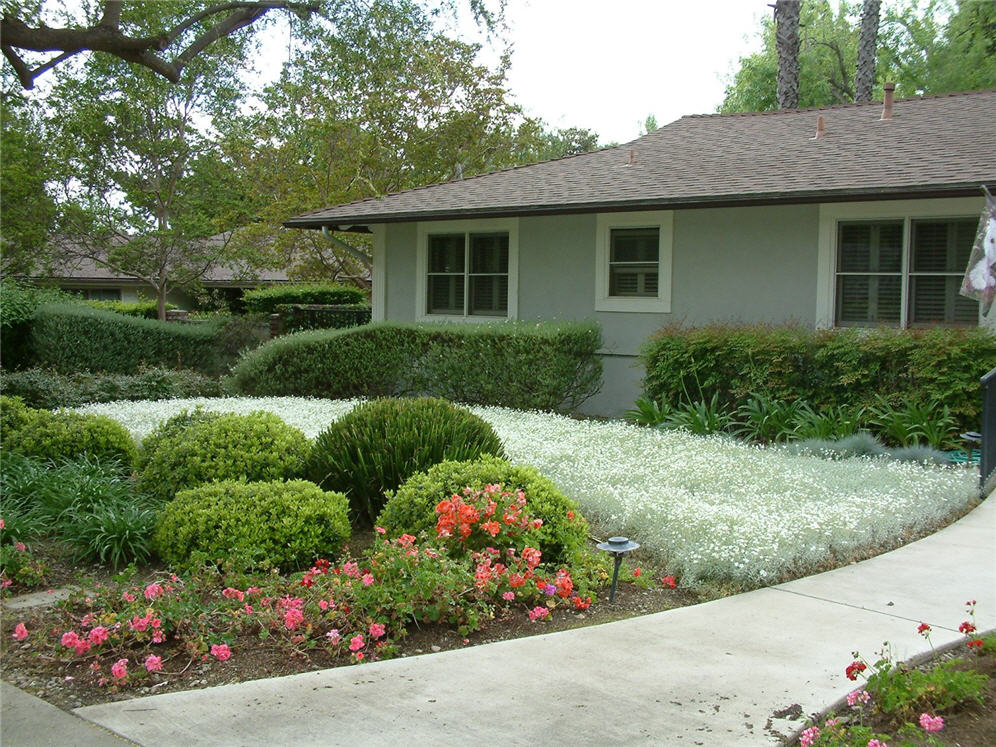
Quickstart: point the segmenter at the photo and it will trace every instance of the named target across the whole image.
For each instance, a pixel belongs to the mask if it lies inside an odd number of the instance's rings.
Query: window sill
[[[595,311],[642,313],[670,313],[670,302],[659,298],[603,298],[595,300]]]

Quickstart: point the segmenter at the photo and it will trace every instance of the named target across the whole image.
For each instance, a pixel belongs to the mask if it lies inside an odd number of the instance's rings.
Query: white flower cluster
[[[701,579],[759,586],[788,574],[799,575],[868,547],[893,547],[908,532],[931,528],[969,507],[977,498],[977,472],[960,468],[937,468],[882,459],[827,460],[812,456],[795,456],[722,437],[696,437],[680,431],[659,431],[614,421],[602,422],[491,407],[471,407],[472,411],[491,423],[502,440],[511,462],[534,466],[580,504],[584,514],[601,533],[627,535],[668,564],[666,569],[687,584]],[[360,401],[289,398],[234,398],[125,402],[87,406],[80,410],[110,415],[140,439],[172,414],[200,405],[209,410],[229,412],[271,411],[312,438]]]

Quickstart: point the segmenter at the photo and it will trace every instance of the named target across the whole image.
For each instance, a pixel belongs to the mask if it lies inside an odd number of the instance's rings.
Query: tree
[[[880,0],[863,0],[858,46],[857,67],[855,81],[855,102],[867,102],[872,100],[872,92],[875,76],[876,45],[880,20]]]
[[[800,0],[776,0],[774,7],[775,37],[778,60],[777,95],[779,109],[798,107],[799,89],[799,40]]]

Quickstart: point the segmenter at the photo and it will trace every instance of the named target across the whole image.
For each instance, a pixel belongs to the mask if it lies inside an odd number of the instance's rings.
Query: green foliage
[[[86,372],[62,374],[52,370],[36,368],[9,372],[0,372],[0,392],[21,398],[32,407],[50,409],[79,406],[87,403],[126,400],[155,400],[177,398],[222,396],[222,389],[219,380],[188,370],[174,370],[162,368],[142,369],[135,375],[94,373]]]
[[[239,557],[258,568],[277,568],[287,572],[305,568],[318,557],[335,557],[350,537],[346,498],[340,494],[323,491],[313,483],[297,480],[288,482],[222,482],[182,491],[163,510],[156,528],[155,546],[162,560],[177,568],[188,567],[192,554],[203,554],[213,562],[222,563],[230,557]]]
[[[983,692],[988,679],[986,675],[975,671],[960,669],[961,659],[941,662],[926,670],[917,668],[889,667],[886,662],[879,662],[875,667],[874,673],[868,677],[867,688],[875,700],[876,706],[880,711],[901,720],[912,719],[925,710],[932,712],[971,702],[984,703]]]
[[[88,510],[74,511],[65,518],[60,534],[74,549],[78,558],[85,562],[99,563],[117,570],[131,564],[147,564],[152,556],[152,540],[158,513],[152,508],[128,502],[112,503],[97,504]]]
[[[717,393],[719,406],[730,413],[751,397],[792,402],[803,400],[816,412],[843,406],[856,409],[881,405],[880,393],[888,391],[888,402],[944,403],[959,430],[977,430],[981,406],[980,376],[996,365],[996,339],[984,329],[937,329],[924,330],[868,329],[809,330],[797,328],[718,325],[687,329],[677,325],[664,328],[653,336],[641,352],[646,371],[644,382],[646,397],[671,404],[688,398],[688,392],[697,392],[700,399],[708,401]]]
[[[158,319],[158,305],[156,301],[125,302],[121,301],[110,301],[86,300],[82,304],[95,308],[135,317],[150,319]],[[179,308],[174,304],[168,303],[164,306],[167,310]]]
[[[101,460],[119,460],[127,465],[133,464],[137,456],[137,448],[129,432],[119,423],[105,416],[24,408],[4,397],[1,409],[11,411],[3,417],[3,430],[0,434],[0,444],[6,453],[12,452],[45,459],[57,459],[89,456]]]
[[[24,348],[27,333],[30,328],[30,320],[37,309],[45,303],[65,303],[73,300],[62,292],[55,289],[28,285],[11,278],[0,278],[0,360],[5,368],[13,368],[22,364],[27,354]]]
[[[752,396],[737,409],[736,419],[739,427],[734,431],[737,436],[753,441],[768,443],[787,440],[793,434],[793,426],[804,403],[800,401],[787,402],[763,396]]]
[[[326,489],[344,492],[349,496],[351,511],[357,520],[367,523],[374,521],[384,504],[383,491],[394,490],[413,474],[445,460],[466,460],[485,454],[503,455],[503,446],[491,426],[479,417],[444,400],[432,398],[400,399],[383,398],[364,403],[333,423],[316,438],[306,468],[306,475]]]
[[[257,412],[248,415],[228,414],[215,416],[198,414],[194,412],[173,418],[143,441],[142,459],[139,475],[139,487],[151,495],[167,500],[173,498],[179,491],[215,481],[262,481],[288,479],[300,476],[302,466],[309,452],[310,445],[303,433],[285,423],[273,413]]]
[[[531,467],[514,465],[496,456],[484,455],[477,459],[460,461],[448,460],[412,475],[393,492],[388,493],[386,504],[375,522],[391,536],[426,533],[435,537],[436,517],[435,508],[439,502],[463,493],[464,487],[479,490],[498,483],[507,491],[522,490],[526,496],[526,511],[530,516],[544,520],[541,528],[527,531],[528,543],[540,550],[545,563],[572,563],[578,559],[586,547],[587,525],[577,504],[557,489],[553,482]]]
[[[142,472],[149,463],[153,455],[161,451],[167,451],[182,438],[187,429],[193,425],[213,421],[220,417],[222,413],[204,410],[200,405],[191,410],[184,410],[162,422],[142,440],[137,472]]]
[[[289,304],[283,304],[277,307],[280,314],[283,332],[288,333],[305,330],[320,329],[337,329],[358,326],[369,323],[371,319],[371,307],[366,304],[360,304],[329,306],[309,306]]]
[[[192,324],[168,323],[126,316],[81,305],[63,305],[51,304],[39,308],[32,319],[26,341],[26,356],[30,364],[69,374],[85,371],[132,374],[147,366],[193,370],[206,375],[215,375],[225,370],[238,351],[223,352],[221,346],[226,340],[226,330],[216,324]]]
[[[601,382],[601,365],[595,354],[601,344],[600,329],[593,323],[529,323],[521,322],[479,325],[374,323],[358,328],[304,332],[278,338],[243,356],[232,372],[231,385],[239,393],[261,396],[374,397],[408,394],[437,396],[474,404],[500,405],[520,409],[573,409],[597,391]]]
[[[791,423],[792,437],[799,440],[812,439],[828,439],[832,440],[841,439],[855,434],[859,431],[864,413],[864,408],[854,408],[843,405],[815,410],[803,401],[799,406]]]
[[[634,403],[634,408],[624,411],[624,418],[632,423],[645,426],[656,426],[661,424],[670,410],[666,403],[660,402],[645,395],[641,395]]]
[[[277,313],[280,305],[299,304],[347,305],[358,305],[367,303],[367,292],[359,288],[334,283],[310,284],[273,286],[260,288],[247,291],[243,294],[243,301],[250,312],[269,314]]]
[[[923,444],[939,450],[957,447],[955,420],[948,407],[935,401],[925,405],[907,402],[895,406],[882,396],[878,404],[872,408],[870,421],[889,442],[905,447],[917,446]]]
[[[703,400],[693,401],[682,401],[673,407],[669,406],[662,407],[663,419],[657,426],[668,429],[677,429],[684,430],[696,435],[707,435],[726,432],[734,423],[733,416],[723,411],[720,406],[717,391],[707,403]]]

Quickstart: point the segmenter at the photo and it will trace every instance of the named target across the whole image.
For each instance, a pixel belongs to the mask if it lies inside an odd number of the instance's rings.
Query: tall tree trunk
[[[798,108],[799,78],[799,25],[801,0],[776,0],[774,7],[776,46],[778,57],[777,90],[777,101],[780,109]]]
[[[161,284],[156,288],[157,294],[157,313],[159,321],[166,321],[166,288],[165,284]]]
[[[876,50],[877,38],[880,20],[880,8],[881,0],[863,0],[855,82],[855,102],[868,102],[872,100],[872,92],[875,76]]]

